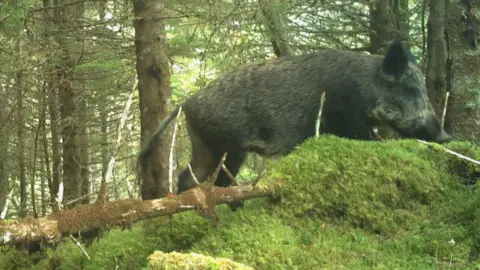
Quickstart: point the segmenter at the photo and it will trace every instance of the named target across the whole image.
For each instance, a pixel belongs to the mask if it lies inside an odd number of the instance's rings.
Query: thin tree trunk
[[[23,70],[18,70],[16,76],[15,84],[17,108],[16,122],[17,126],[17,138],[18,142],[17,146],[18,168],[20,192],[20,208],[19,215],[24,217],[27,213],[27,209],[28,191],[27,192],[28,183],[26,173],[25,151],[24,122],[24,101],[23,97],[24,93],[24,74]],[[16,50],[18,54],[18,58],[19,64],[21,57],[21,46],[20,41],[21,40],[17,39],[16,44]]]
[[[80,203],[89,203],[90,201],[87,195],[91,193],[90,190],[90,171],[89,164],[90,160],[89,151],[89,143],[87,123],[88,123],[88,106],[84,96],[79,102],[79,111],[78,115],[79,123],[79,160],[81,168],[80,167],[81,188],[81,192],[80,196],[85,198]]]
[[[445,37],[445,0],[429,0],[429,17],[427,25],[427,49],[426,80],[426,84],[430,101],[438,117],[441,117],[446,91],[446,62],[448,54]]]
[[[36,182],[36,167],[38,156],[37,158],[38,150],[38,142],[41,130],[41,128],[43,124],[40,118],[35,135],[34,142],[34,148],[32,162],[31,178],[30,185],[30,189],[32,209],[33,215],[34,217],[38,217],[37,205],[36,186],[35,188]]]
[[[8,149],[9,141],[9,131],[8,127],[4,127],[0,133],[0,151],[3,155],[0,155],[0,213],[4,209],[7,199],[10,188],[9,187],[8,175],[7,162],[9,159],[9,153]],[[5,122],[6,114],[3,106],[0,109],[0,122]]]
[[[106,181],[106,175],[108,167],[109,160],[108,157],[109,148],[108,125],[108,115],[105,108],[103,108],[99,106],[98,108],[100,116],[101,125],[100,129],[101,129],[101,149],[102,171],[102,176],[101,183],[107,182]],[[104,195],[106,200],[108,197],[108,190],[100,190],[99,193]]]
[[[42,172],[41,192],[42,202],[42,215],[45,215],[47,210],[47,195],[45,189],[45,179],[50,192],[52,192],[53,183],[52,178],[49,150],[48,149],[48,143],[47,134],[48,134],[46,126],[46,112],[48,104],[48,91],[49,84],[46,82],[44,82],[43,93],[41,101],[42,101],[42,108],[40,118],[42,125],[41,127],[42,137],[43,153],[44,161],[41,168]],[[54,198],[55,195],[51,193],[49,198]],[[50,202],[54,202],[51,199]]]
[[[47,193],[46,188],[47,184],[47,177],[45,167],[45,162],[41,162],[39,163],[40,177],[40,187],[41,205],[40,203],[41,210],[41,214],[42,216],[46,215],[47,211]],[[42,134],[43,132],[43,127],[42,129]]]
[[[54,211],[59,211],[59,193],[61,178],[61,146],[59,138],[60,137],[58,125],[59,118],[58,113],[57,96],[57,92],[55,88],[52,88],[48,96],[49,104],[50,123],[52,143],[52,178],[51,185],[49,186],[50,194],[50,200]],[[45,144],[45,149],[47,147]]]
[[[96,200],[104,201],[102,200],[108,200],[108,187],[104,186],[103,183],[106,183],[106,176],[108,168],[109,160],[109,155],[108,157],[109,149],[109,131],[108,127],[109,119],[108,117],[109,105],[105,95],[99,93],[100,99],[97,105],[97,109],[99,113],[100,117],[101,124],[100,128],[101,134],[101,158],[102,162],[101,175],[100,189],[98,193],[102,198]],[[106,7],[107,1],[103,0],[102,1],[99,6],[99,19],[102,23],[105,21],[106,11]],[[106,190],[102,190],[103,187]]]
[[[52,141],[51,144],[52,150],[50,163],[50,157],[48,149],[47,128],[44,121],[43,134],[43,147],[48,185],[50,196],[50,204],[54,212],[59,210],[59,205],[58,196],[61,178],[61,159],[59,135],[58,123],[59,119],[58,113],[57,96],[56,86],[54,84],[55,79],[51,67],[50,61],[44,68],[45,78],[45,88],[44,90],[45,106],[48,106],[48,111],[50,119],[50,129]],[[51,28],[53,28],[53,17],[51,14],[51,0],[43,0],[44,34],[44,40],[47,45],[49,41]]]
[[[166,52],[166,37],[163,19],[165,12],[165,5],[164,0],[134,0],[134,18],[136,57],[136,67],[138,78],[138,85],[140,109],[141,135],[142,146],[148,140],[155,130],[159,120],[164,118],[167,114],[172,105],[170,83],[170,77],[169,64]],[[150,199],[162,197],[168,195],[168,163],[171,127],[169,127],[167,131],[160,140],[158,149],[156,153],[150,161],[150,165],[144,171],[142,178],[141,194],[143,199]]]
[[[480,22],[473,12],[480,9],[480,1],[466,0],[461,1],[447,1],[446,12],[446,24],[448,52],[448,58],[446,63],[447,75],[447,89],[450,93],[446,115],[445,124],[446,130],[452,134],[456,139],[471,140],[480,143],[480,93],[479,89],[480,81],[480,55],[478,52],[479,28]],[[480,243],[478,243],[480,252]]]

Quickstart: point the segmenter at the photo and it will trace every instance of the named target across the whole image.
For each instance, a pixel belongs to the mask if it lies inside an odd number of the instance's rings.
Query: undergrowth
[[[243,209],[233,212],[226,206],[218,206],[220,225],[216,228],[192,211],[150,220],[136,224],[131,230],[112,229],[86,249],[92,260],[88,260],[73,243],[67,241],[55,250],[48,250],[40,262],[31,267],[34,259],[11,250],[2,250],[0,257],[0,269],[139,269],[147,266],[147,257],[155,251],[170,252],[197,253],[218,258],[227,258],[257,269],[480,269],[480,196],[476,176],[478,168],[442,151],[439,147],[423,145],[413,140],[403,140],[380,142],[367,142],[342,139],[332,136],[321,136],[307,141],[287,157],[269,162],[269,172],[261,184],[281,179],[287,183],[276,195],[276,199],[262,198],[247,201]],[[472,143],[454,142],[446,146],[478,160],[480,152]]]

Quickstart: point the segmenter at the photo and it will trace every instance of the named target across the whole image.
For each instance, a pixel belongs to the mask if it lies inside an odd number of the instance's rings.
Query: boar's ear
[[[408,52],[404,47],[400,41],[394,41],[389,47],[387,52],[383,60],[382,66],[382,70],[385,74],[399,78],[407,71],[409,59]]]

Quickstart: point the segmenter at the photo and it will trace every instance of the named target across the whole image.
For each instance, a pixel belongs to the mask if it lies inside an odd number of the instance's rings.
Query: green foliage
[[[139,225],[130,230],[123,231],[119,229],[115,229],[108,232],[99,240],[94,242],[88,247],[87,252],[92,260],[88,260],[81,250],[70,241],[59,246],[55,251],[49,250],[47,252],[46,258],[37,265],[38,269],[54,269],[68,269],[114,269],[118,267],[117,269],[139,269],[146,265],[146,258],[155,248],[155,243],[149,241],[145,238],[144,231]]]
[[[35,261],[38,255],[28,256],[25,252],[8,247],[2,246],[0,249],[0,269],[8,270],[19,269],[28,269]]]

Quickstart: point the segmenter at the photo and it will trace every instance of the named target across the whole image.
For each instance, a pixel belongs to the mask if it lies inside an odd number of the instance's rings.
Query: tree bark
[[[49,183],[50,199],[52,206],[53,211],[59,211],[59,206],[58,195],[60,186],[61,176],[61,147],[59,139],[59,133],[58,120],[59,122],[57,99],[57,91],[53,86],[49,93],[48,97],[49,107],[50,120],[51,138],[52,155],[51,183]]]
[[[50,197],[50,205],[53,211],[59,211],[58,198],[58,194],[60,185],[61,167],[61,159],[59,135],[58,122],[59,121],[57,99],[57,91],[56,86],[54,83],[55,79],[53,74],[54,72],[51,67],[53,64],[47,60],[47,64],[44,68],[45,82],[44,96],[50,119],[51,147],[51,163],[48,147],[49,142],[47,136],[48,133],[46,123],[44,121],[43,136],[43,147],[47,180]],[[51,5],[51,0],[43,0],[44,38],[46,44],[48,44],[51,35],[49,31],[53,26],[53,19]]]
[[[79,202],[84,203],[89,203],[90,201],[87,195],[91,193],[90,190],[90,169],[89,162],[90,164],[88,130],[87,123],[89,123],[88,114],[88,107],[86,97],[82,97],[79,102],[79,111],[78,115],[79,127],[79,134],[78,132],[79,140],[79,152],[80,174],[80,180],[81,184],[80,189],[81,189],[80,194],[81,197],[85,198]]]
[[[28,183],[26,173],[25,150],[24,124],[25,126],[24,118],[24,97],[23,99],[24,91],[24,71],[20,69],[17,72],[15,81],[17,109],[16,111],[17,137],[18,142],[17,146],[18,164],[18,175],[20,183],[20,209],[19,214],[21,217],[25,216],[27,212],[28,190],[27,191]],[[16,41],[16,50],[18,54],[18,60],[20,64],[21,58],[21,46],[20,41],[18,38]]]
[[[427,45],[426,84],[430,101],[438,117],[440,118],[442,113],[446,92],[446,62],[448,54],[445,37],[445,0],[429,0],[429,16],[427,26]]]
[[[58,91],[60,107],[60,115],[62,122],[61,132],[63,144],[63,187],[64,185],[63,200],[64,204],[69,201],[76,199],[80,196],[80,184],[81,186],[80,174],[78,140],[78,124],[75,117],[77,110],[77,105],[75,101],[75,93],[73,88],[72,75],[72,69],[74,65],[74,61],[71,57],[69,45],[65,37],[57,34],[56,39],[60,50],[59,57],[60,63],[57,67]],[[77,6],[85,4],[82,2],[70,5],[62,5],[70,1],[54,0],[54,23],[58,28],[68,32],[69,23],[75,19]]]
[[[229,203],[236,200],[243,200],[271,195],[282,185],[282,181],[271,181],[272,185],[260,187],[252,185],[242,185],[226,188],[203,184],[184,192],[177,196],[153,200],[128,200],[110,201],[100,204],[79,205],[74,208],[36,219],[26,218],[15,223],[4,223],[0,221],[0,245],[34,244],[43,243],[57,243],[62,236],[80,233],[84,235],[88,232],[101,228],[107,229],[116,226],[125,226],[130,227],[132,223],[139,221],[156,217],[169,215],[186,211],[195,210],[201,215],[215,222],[219,219],[216,214],[215,205]]]
[[[9,127],[7,126],[2,127],[4,128],[0,128],[0,151],[3,155],[0,155],[0,213],[2,212],[6,204],[7,199],[10,188],[9,187],[7,163],[9,159],[9,153],[8,149],[9,141]],[[0,109],[0,122],[5,123],[6,118],[7,114],[3,106]]]
[[[384,49],[390,40],[392,35],[392,23],[390,13],[390,0],[379,0],[377,1],[373,1],[369,4],[370,24],[370,43],[369,52],[372,54],[378,54],[382,53]]]
[[[285,29],[281,15],[280,15],[277,7],[279,3],[275,3],[275,1],[271,0],[258,0],[258,2],[262,15],[265,26],[267,30],[267,35],[268,35],[274,50],[275,55],[278,57],[292,54],[291,49],[288,42],[288,36]]]
[[[480,0],[463,0],[461,1],[447,1],[446,12],[446,27],[448,51],[448,57],[446,65],[447,81],[447,89],[450,93],[446,115],[445,124],[446,131],[452,134],[456,139],[469,140],[480,142],[480,93],[479,89],[480,81],[480,55],[478,51],[479,33],[479,19],[475,15],[475,11],[480,8]]]
[[[157,127],[158,121],[164,118],[167,114],[172,105],[170,83],[169,63],[166,53],[166,37],[163,19],[165,12],[165,4],[163,0],[134,0],[134,18],[136,57],[136,67],[138,78],[139,103],[140,107],[141,139],[143,145],[147,142]],[[160,140],[158,149],[147,167],[143,169],[141,185],[141,194],[143,199],[152,199],[162,197],[168,195],[168,162],[171,127],[169,127]]]

